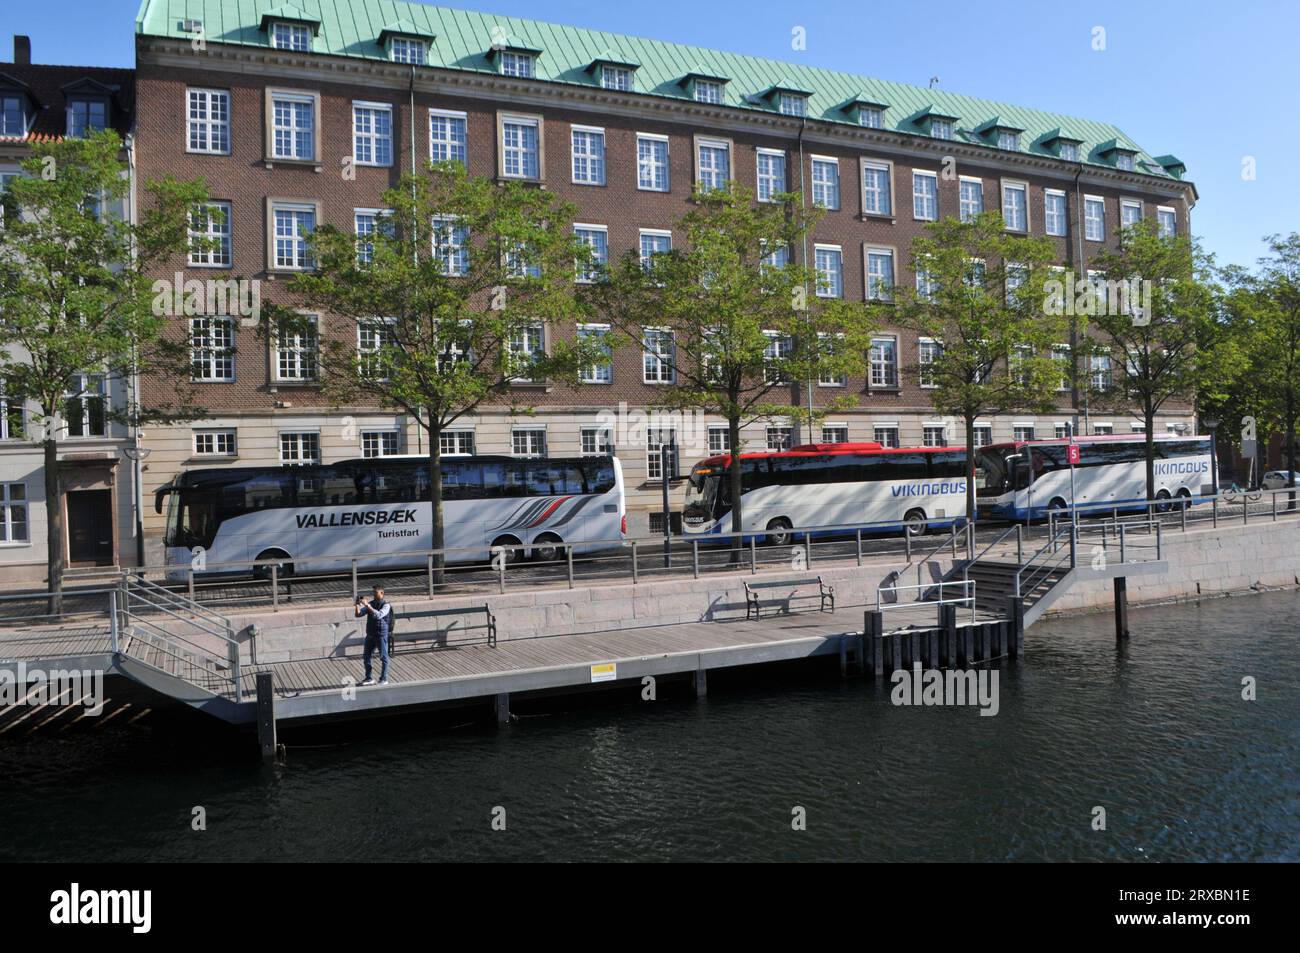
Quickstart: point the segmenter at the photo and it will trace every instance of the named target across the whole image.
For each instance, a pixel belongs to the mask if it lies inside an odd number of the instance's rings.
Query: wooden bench
[[[487,605],[402,612],[396,614],[396,629],[389,641],[389,656],[395,655],[398,643],[416,643],[427,642],[429,650],[485,641],[490,647],[497,644],[496,620]]]
[[[764,603],[781,603],[785,608],[787,614],[790,610],[790,602],[795,599],[819,598],[819,611],[834,611],[835,600],[834,587],[824,582],[821,576],[765,582],[755,582],[745,581],[747,619],[760,618]],[[818,593],[801,596],[796,593],[799,588],[814,586],[818,586]],[[780,598],[763,594],[778,589],[790,593]]]

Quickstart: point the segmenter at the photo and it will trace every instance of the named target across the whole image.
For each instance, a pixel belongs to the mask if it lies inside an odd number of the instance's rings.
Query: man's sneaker
[[[375,680],[372,678],[367,678],[360,683],[363,686],[370,686],[375,684]]]
[[[381,678],[378,684],[381,685],[387,685],[390,681],[386,678]]]

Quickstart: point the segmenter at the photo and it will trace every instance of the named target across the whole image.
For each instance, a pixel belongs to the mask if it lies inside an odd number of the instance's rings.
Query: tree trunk
[[[441,426],[431,413],[428,430],[430,439],[428,455],[431,513],[431,548],[435,551],[433,557],[433,582],[436,586],[444,581],[445,556],[442,551],[445,547],[445,529],[443,505],[443,484],[441,468]]]
[[[1287,485],[1290,489],[1295,487],[1296,453],[1295,441],[1296,437],[1294,400],[1295,396],[1292,388],[1288,386],[1286,390],[1287,450],[1287,458],[1288,476]],[[1295,492],[1289,492],[1288,497],[1288,510],[1295,508],[1296,496]]]
[[[732,532],[738,534],[733,538],[732,547],[733,552],[732,561],[739,562],[744,543],[741,534],[743,530],[741,495],[743,483],[741,469],[739,423],[739,417],[728,417],[728,424],[730,463],[728,470],[732,508],[731,519]]]
[[[49,593],[49,611],[53,616],[62,612],[62,595],[64,564],[63,539],[64,534],[62,490],[56,440],[47,433],[43,446],[44,458],[43,462],[47,531],[47,577]]]
[[[966,519],[972,524],[976,521],[977,514],[976,483],[976,463],[974,433],[975,419],[974,415],[967,415],[964,420],[965,428],[965,441],[967,462],[966,499]],[[972,535],[975,529],[972,525]]]
[[[1154,501],[1156,497],[1155,482],[1155,458],[1154,425],[1155,412],[1153,407],[1144,408],[1146,494],[1148,501]]]

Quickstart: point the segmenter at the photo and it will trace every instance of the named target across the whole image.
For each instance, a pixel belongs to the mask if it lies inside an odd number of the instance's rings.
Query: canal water
[[[287,764],[263,768],[216,736],[196,744],[135,726],[0,741],[0,858],[43,860],[615,860],[1174,861],[1300,860],[1300,592],[1279,592],[1132,611],[1132,643],[1117,653],[1108,614],[1038,624],[1028,632],[1026,661],[1000,671],[998,714],[981,717],[975,707],[895,707],[886,688],[810,667],[711,681],[707,700],[635,698],[528,717],[505,729],[380,723],[291,744]],[[1256,701],[1242,699],[1245,677],[1256,679]],[[204,809],[206,831],[192,830],[195,807]],[[1105,810],[1105,830],[1095,830],[1098,807]]]

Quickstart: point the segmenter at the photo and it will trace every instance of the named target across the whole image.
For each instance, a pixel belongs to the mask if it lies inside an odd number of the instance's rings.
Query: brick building
[[[64,490],[64,552],[71,568],[111,565],[121,559],[131,565],[137,560],[139,515],[133,434],[104,411],[110,405],[121,410],[129,399],[130,378],[89,367],[66,398],[58,441]],[[31,155],[31,145],[106,128],[119,131],[129,152],[129,133],[135,121],[133,70],[33,63],[30,38],[15,36],[12,62],[0,63],[0,193],[21,171],[20,164]],[[47,563],[47,528],[42,446],[34,439],[39,430],[39,404],[8,396],[0,379],[0,572],[6,581],[33,581],[45,578]],[[116,207],[101,207],[102,214],[126,218],[131,212],[129,198]]]
[[[1165,229],[1186,234],[1196,193],[1177,158],[1151,156],[1115,127],[961,95],[771,60],[466,11],[377,0],[296,0],[295,6],[266,0],[144,0],[137,23],[138,176],[202,177],[227,214],[219,251],[175,264],[188,277],[237,276],[261,281],[262,300],[283,300],[284,281],[300,263],[295,230],[324,222],[359,232],[373,227],[382,191],[431,158],[460,158],[472,175],[532,180],[578,206],[574,227],[613,261],[632,249],[665,248],[698,180],[733,178],[756,190],[798,190],[829,207],[806,249],[841,294],[859,299],[892,281],[913,281],[908,247],[929,219],[1000,207],[1014,230],[1055,237],[1061,264],[1080,271],[1136,217],[1155,217]],[[373,407],[326,407],[319,389],[301,376],[303,340],[267,343],[249,328],[199,319],[192,326],[201,402],[215,415],[194,425],[148,431],[147,493],[187,467],[260,464],[422,451],[423,435],[407,416]],[[579,388],[535,388],[520,396],[534,414],[488,407],[445,443],[446,452],[575,455],[598,446],[597,415],[621,403],[637,410],[655,406],[660,366],[650,345],[614,353],[609,373]],[[873,347],[870,371],[859,378],[815,383],[813,401],[851,393],[857,407],[826,419],[815,439],[920,444],[962,437],[936,413],[913,372],[922,342],[899,331],[885,331]],[[1130,432],[1130,416],[1089,414],[1075,389],[1063,388],[1055,414],[1013,415],[981,421],[981,442],[1053,434],[1070,422],[1081,432]],[[653,432],[645,445],[616,447],[627,474],[630,532],[645,532],[660,494]],[[796,420],[752,425],[743,435],[749,449],[807,440]],[[682,464],[725,446],[721,427],[684,448]],[[1190,427],[1190,410],[1170,413],[1158,426]],[[150,520],[145,534],[155,548],[160,525]],[[213,358],[233,344],[233,359]],[[1107,367],[1080,368],[1104,378]]]

